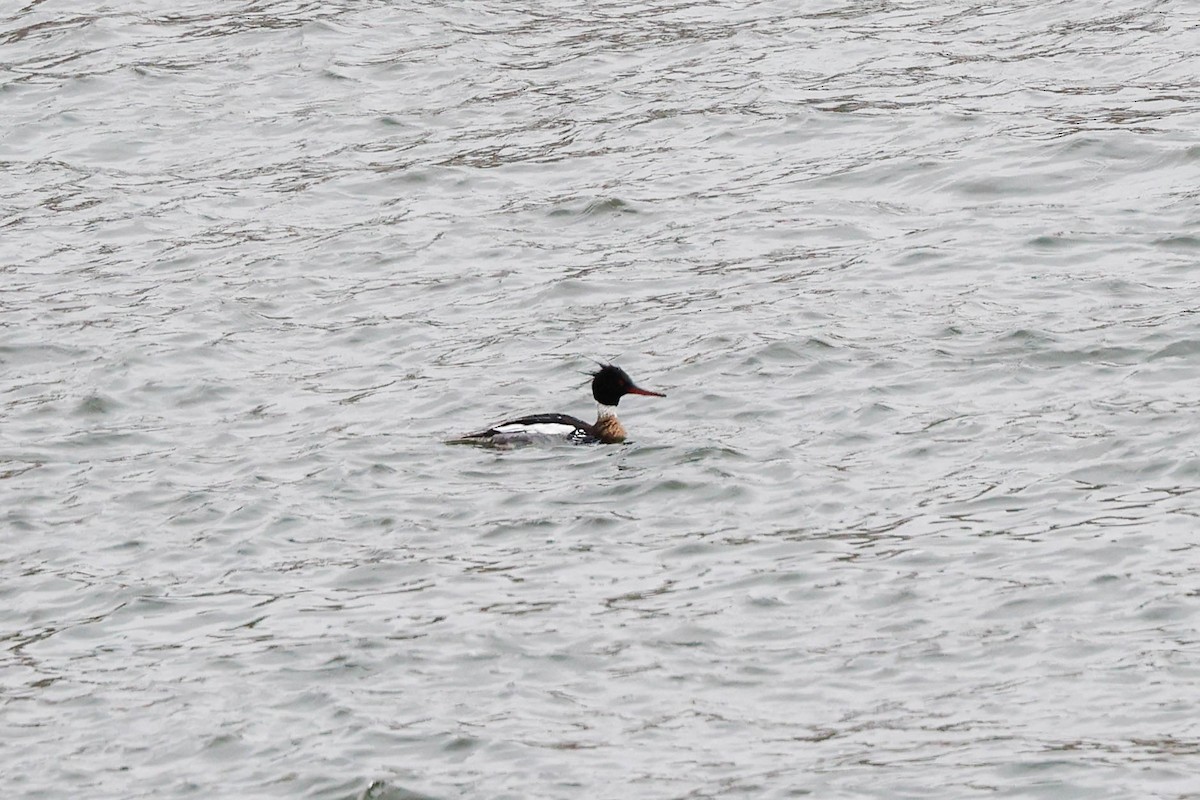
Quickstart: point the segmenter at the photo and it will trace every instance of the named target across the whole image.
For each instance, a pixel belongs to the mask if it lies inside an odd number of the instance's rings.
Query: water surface
[[[1198,494],[1200,86],[1195,73],[1196,10],[1163,2],[946,2],[475,4],[300,2],[70,4],[45,0],[0,13],[0,757],[12,797],[560,798],[901,797],[1187,798],[1200,786]],[[626,446],[492,451],[443,445],[444,439],[517,414],[554,410],[589,417],[588,358],[612,359],[666,399],[625,399]]]

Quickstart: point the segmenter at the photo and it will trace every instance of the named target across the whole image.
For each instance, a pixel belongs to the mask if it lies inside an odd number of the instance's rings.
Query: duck
[[[592,423],[562,413],[544,413],[525,416],[499,423],[486,429],[451,439],[447,443],[504,447],[543,442],[563,442],[576,445],[611,444],[625,442],[627,433],[617,416],[617,408],[622,397],[629,395],[665,397],[663,393],[640,388],[620,366],[600,363],[598,371],[590,373],[592,394],[598,406],[596,422]]]

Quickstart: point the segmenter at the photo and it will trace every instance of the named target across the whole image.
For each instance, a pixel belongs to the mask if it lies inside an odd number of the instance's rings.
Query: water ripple
[[[257,0],[217,10],[200,3],[12,7],[0,13],[0,232],[0,548],[7,777],[20,796],[232,795],[375,799],[602,796],[1186,796],[1200,751],[1195,715],[1197,457],[1194,278],[1200,84],[1194,71],[1195,10],[1163,3],[904,4],[869,2],[698,4],[675,2],[455,6]],[[594,359],[614,360],[669,397],[621,404],[631,441],[621,447],[483,451],[440,444],[462,430],[531,411],[593,412],[583,375]]]

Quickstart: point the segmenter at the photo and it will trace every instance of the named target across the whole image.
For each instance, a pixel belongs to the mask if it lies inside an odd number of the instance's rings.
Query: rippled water
[[[985,797],[1200,798],[1199,429],[1200,89],[1195,57],[1200,8],[1169,2],[649,3],[45,2],[0,14],[0,734],[5,796],[408,798]],[[592,358],[613,359],[667,399],[628,398],[620,410],[632,440],[625,446],[494,451],[444,446],[443,439],[522,412],[593,413],[583,375]]]

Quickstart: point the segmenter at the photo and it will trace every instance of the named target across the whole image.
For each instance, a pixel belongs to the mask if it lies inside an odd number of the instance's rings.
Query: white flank
[[[494,430],[500,434],[523,434],[559,437],[566,437],[576,430],[574,426],[561,423],[536,423],[534,424],[509,424],[496,426]]]

